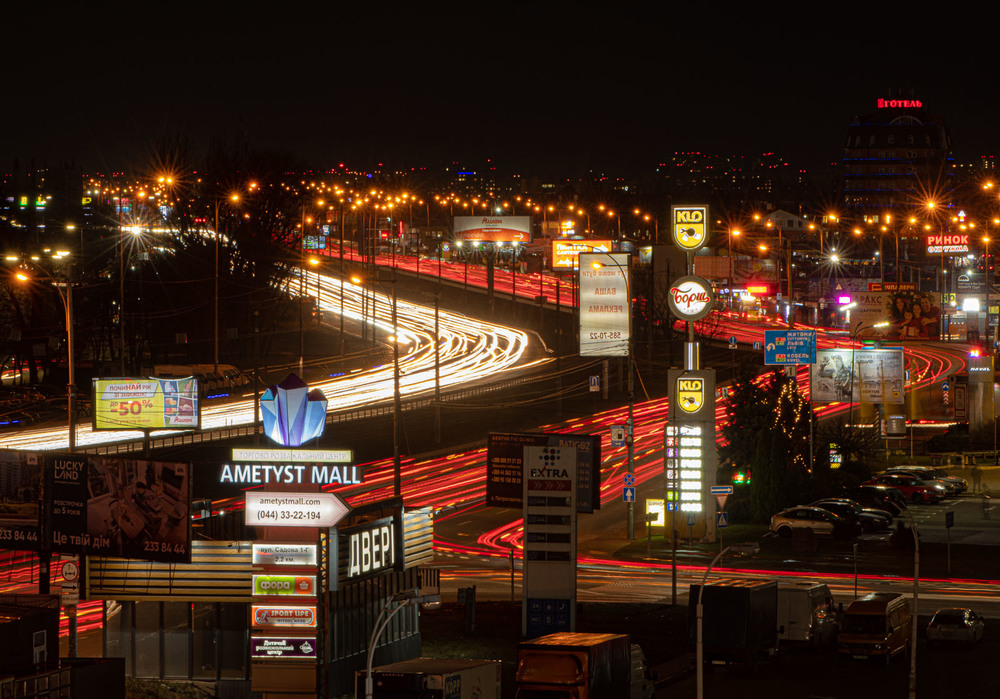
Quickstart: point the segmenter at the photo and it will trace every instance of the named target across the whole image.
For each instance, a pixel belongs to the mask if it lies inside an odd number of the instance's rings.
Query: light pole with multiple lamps
[[[68,451],[72,453],[76,447],[76,395],[73,317],[73,302],[72,283],[69,272],[69,265],[67,261],[67,272],[65,281],[56,280],[51,274],[43,271],[41,278],[50,281],[57,291],[64,309],[67,338],[67,357],[68,379],[67,387],[68,429]],[[32,274],[25,269],[15,273],[16,278],[23,282],[29,282],[33,280]],[[61,260],[69,254],[60,250],[52,256],[56,261]]]
[[[220,290],[219,286],[220,278],[220,249],[219,210],[221,199],[216,197],[214,208],[215,215],[213,236],[214,240],[214,373],[217,377],[219,373],[219,328],[220,324],[219,307]],[[240,199],[236,193],[227,198],[234,203]]]

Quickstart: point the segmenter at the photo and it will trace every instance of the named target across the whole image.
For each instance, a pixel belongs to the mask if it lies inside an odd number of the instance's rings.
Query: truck
[[[777,626],[779,643],[802,643],[818,647],[831,645],[835,640],[838,630],[838,620],[831,591],[826,584],[813,581],[782,582],[778,585],[777,604]]]
[[[518,663],[516,673],[516,699],[623,699],[650,699],[655,691],[653,674],[649,671],[640,646],[632,643],[628,634],[561,632],[521,642],[518,647]]]
[[[703,657],[705,662],[716,664],[747,663],[773,656],[778,651],[777,614],[777,582],[752,579],[724,579],[710,582],[704,586],[702,626]],[[692,644],[697,642],[697,606],[702,584],[691,584],[689,598],[689,633]]]
[[[379,666],[372,669],[373,699],[501,699],[501,661],[495,660],[439,659],[421,657]],[[355,674],[355,697],[365,697],[366,672],[362,669]]]

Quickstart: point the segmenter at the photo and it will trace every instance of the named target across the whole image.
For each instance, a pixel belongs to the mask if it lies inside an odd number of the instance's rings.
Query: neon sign
[[[877,101],[877,108],[880,109],[892,108],[896,109],[901,108],[923,108],[922,102],[918,100],[888,100],[880,98]]]

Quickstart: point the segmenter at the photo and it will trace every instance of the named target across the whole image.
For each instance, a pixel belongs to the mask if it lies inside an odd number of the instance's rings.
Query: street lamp
[[[440,603],[441,599],[439,594],[419,595],[417,590],[409,590],[395,594],[390,597],[376,619],[367,649],[365,687],[365,699],[373,699],[373,688],[372,667],[374,651],[379,639],[392,618],[405,608],[423,604]]]
[[[67,278],[65,282],[58,281],[48,273],[43,271],[43,279],[50,280],[56,289],[64,308],[67,337],[67,355],[68,377],[67,391],[68,425],[68,452],[74,452],[76,445],[76,400],[73,310],[72,282],[69,278],[69,268],[67,265]],[[26,271],[18,271],[15,275],[18,280],[24,282],[32,281],[32,276]],[[53,259],[60,260],[69,254],[61,251],[53,255]]]
[[[732,229],[728,238],[729,250],[728,249],[729,264],[729,291],[730,311],[733,311],[733,298],[734,276],[734,268],[732,255],[733,239],[741,235],[741,231],[737,229]]]
[[[630,281],[628,273],[614,257],[609,254],[605,258],[617,267],[623,278],[626,289],[626,297],[628,301],[628,318],[629,326],[626,350],[627,368],[627,385],[628,413],[626,430],[627,462],[628,473],[634,476],[634,443],[633,436],[634,414],[633,344],[631,328],[632,310],[632,298],[630,288]],[[627,506],[627,535],[629,540],[634,539],[634,524],[635,520],[634,501],[628,501]],[[598,270],[605,266],[605,262],[595,261],[592,264],[593,269]]]
[[[219,295],[220,297],[219,286],[220,264],[219,257],[220,253],[219,242],[220,237],[219,224],[219,207],[221,202],[221,198],[216,198],[214,209],[215,217],[214,236],[214,357],[214,373],[217,378],[219,371]],[[239,198],[238,194],[233,194],[228,198],[233,202],[237,202]]]

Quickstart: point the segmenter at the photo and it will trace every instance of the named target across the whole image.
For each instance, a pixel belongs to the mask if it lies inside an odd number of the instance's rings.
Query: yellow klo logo
[[[678,378],[677,383],[677,396],[679,408],[684,412],[689,413],[696,413],[704,406],[704,380],[701,378]]]

